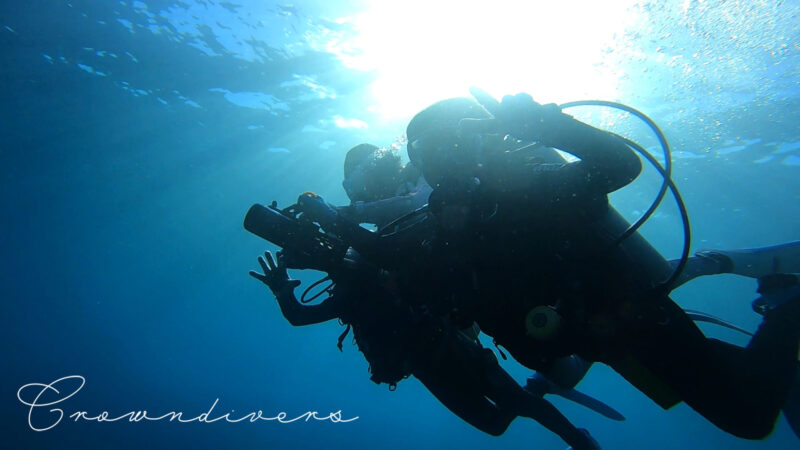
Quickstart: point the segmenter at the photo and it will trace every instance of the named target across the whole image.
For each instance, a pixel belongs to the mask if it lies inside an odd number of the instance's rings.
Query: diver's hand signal
[[[494,116],[499,112],[501,107],[501,103],[499,102],[487,92],[479,88],[475,87],[470,87],[469,89],[470,93],[480,105],[484,107],[488,112]]]
[[[502,105],[489,94],[485,91],[476,87],[471,87],[470,92],[479,104],[489,113],[494,117],[486,119],[476,119],[472,118],[462,119],[458,125],[458,131],[460,135],[496,134],[503,132],[503,127],[501,122],[497,117]]]
[[[302,283],[298,280],[292,280],[288,275],[282,253],[278,251],[277,258],[277,265],[271,253],[268,251],[264,253],[264,257],[259,256],[258,261],[264,273],[262,274],[255,271],[250,271],[249,275],[267,285],[276,297],[287,294],[291,294],[295,288]]]
[[[518,139],[532,141],[539,141],[543,132],[554,125],[557,116],[563,116],[559,107],[554,104],[542,105],[534,101],[530,95],[522,93],[513,96],[507,95],[499,102],[483,90],[474,87],[469,90],[473,96],[494,117],[489,119],[462,119],[459,123],[459,131],[463,134],[497,133],[510,135]]]

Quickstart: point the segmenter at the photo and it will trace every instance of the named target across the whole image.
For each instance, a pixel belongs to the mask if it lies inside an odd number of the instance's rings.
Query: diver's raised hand
[[[255,271],[250,271],[249,275],[267,285],[276,297],[288,294],[293,294],[293,289],[302,283],[298,280],[292,280],[287,273],[286,266],[283,259],[282,253],[277,253],[277,264],[269,251],[268,251],[264,253],[264,257],[259,256],[258,261],[264,273],[262,274]]]
[[[522,93],[513,96],[507,95],[499,102],[483,90],[474,87],[469,90],[473,96],[494,117],[487,119],[464,119],[459,122],[460,133],[471,134],[492,133],[507,134],[522,140],[542,140],[542,133],[553,127],[558,116],[565,116],[557,105],[553,104],[542,105],[534,101],[530,95]]]

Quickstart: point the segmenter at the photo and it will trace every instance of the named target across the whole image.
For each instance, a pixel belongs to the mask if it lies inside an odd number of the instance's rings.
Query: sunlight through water
[[[373,108],[386,117],[407,115],[426,105],[432,99],[465,94],[469,86],[479,86],[496,96],[525,90],[542,102],[557,102],[586,97],[615,98],[618,78],[613,67],[605,65],[601,57],[612,51],[610,45],[618,33],[640,17],[631,0],[596,2],[531,2],[524,5],[517,1],[475,2],[412,0],[404,3],[375,1],[368,10],[353,19],[358,34],[350,44],[361,52],[341,56],[348,67],[377,71],[377,78],[370,88],[375,101]]]

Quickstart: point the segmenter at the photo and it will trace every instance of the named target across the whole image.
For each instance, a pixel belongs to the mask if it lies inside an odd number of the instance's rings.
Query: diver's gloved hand
[[[470,92],[483,107],[495,117],[488,119],[464,119],[459,122],[459,129],[462,134],[473,134],[490,133],[507,134],[521,140],[532,141],[546,141],[545,134],[551,134],[559,125],[559,120],[567,116],[561,112],[560,108],[554,104],[541,105],[533,100],[530,95],[522,93],[512,96],[508,95],[503,97],[502,102],[496,100],[487,93],[477,88],[471,88]]]
[[[266,251],[263,258],[259,255],[258,261],[264,273],[262,274],[251,270],[248,274],[267,285],[276,297],[281,297],[289,295],[293,295],[293,289],[302,283],[298,280],[292,280],[288,275],[282,253],[278,251],[277,258],[277,265],[271,253]]]
[[[323,228],[331,226],[337,218],[338,214],[335,208],[318,195],[311,192],[305,192],[299,196],[297,203],[301,207],[303,214],[312,220],[318,222]]]

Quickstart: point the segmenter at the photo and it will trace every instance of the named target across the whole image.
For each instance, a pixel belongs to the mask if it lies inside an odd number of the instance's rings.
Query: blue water
[[[559,439],[529,420],[519,419],[499,439],[482,434],[447,411],[414,378],[402,382],[394,393],[369,381],[366,362],[355,346],[335,349],[341,328],[336,322],[296,329],[286,323],[265,287],[247,276],[259,252],[275,248],[242,230],[243,215],[253,202],[289,204],[307,189],[343,205],[341,164],[348,147],[366,141],[388,146],[401,135],[410,116],[427,105],[478,83],[497,96],[524,89],[542,102],[563,102],[593,97],[625,102],[646,112],[662,126],[675,150],[675,178],[691,213],[694,249],[750,247],[800,239],[800,35],[798,2],[665,1],[608,3],[634,18],[602,30],[609,43],[598,49],[591,45],[601,31],[588,28],[589,3],[574,5],[570,20],[551,18],[545,7],[525,23],[532,29],[555,23],[551,38],[531,41],[524,52],[486,69],[483,60],[516,42],[504,34],[480,31],[494,19],[489,5],[472,31],[478,39],[452,38],[460,7],[416,6],[419,20],[444,11],[450,15],[426,21],[442,28],[420,47],[392,57],[422,26],[388,13],[372,16],[373,36],[395,36],[400,45],[385,48],[381,65],[352,62],[371,55],[359,36],[365,25],[354,19],[384,3],[304,1],[284,5],[253,0],[115,1],[0,1],[0,171],[0,286],[3,360],[0,423],[4,448],[565,448]],[[609,369],[598,365],[580,386],[627,415],[627,422],[612,422],[558,398],[552,401],[608,449],[678,448],[763,449],[794,448],[799,444],[782,417],[770,439],[749,443],[721,432],[684,405],[664,412]],[[130,411],[204,413],[218,399],[215,415],[263,410],[265,415],[340,412],[355,422],[260,423],[74,422],[66,416],[77,411],[118,416]],[[756,283],[728,275],[694,281],[673,295],[685,307],[704,310],[753,330],[759,321],[749,308]],[[32,423],[42,427],[58,418],[49,408],[61,408],[66,415],[53,429],[35,433],[28,424],[29,409],[16,398],[21,385],[50,382],[69,375],[82,375],[86,385],[73,397],[33,412]],[[676,208],[667,201],[641,232],[669,258],[680,255],[681,232]],[[611,197],[620,212],[633,220],[646,209],[659,184],[654,171]],[[647,129],[626,116],[602,110],[575,109],[576,116],[655,147]],[[470,68],[485,67],[459,82],[433,79],[441,73],[471,74]],[[707,334],[745,344],[740,336],[707,326]],[[508,361],[505,366],[521,382],[528,371]],[[526,15],[501,1],[507,21]],[[422,50],[442,45],[448,52],[423,59]],[[586,50],[571,60],[554,61],[575,49]],[[545,73],[564,82],[533,82]],[[313,281],[316,274],[296,273],[303,282]],[[504,81],[512,71],[523,81]]]

